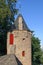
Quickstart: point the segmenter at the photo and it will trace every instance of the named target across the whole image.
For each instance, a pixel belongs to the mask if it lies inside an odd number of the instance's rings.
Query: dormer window
[[[19,22],[18,20],[19,24],[19,30],[22,30],[23,25],[22,21],[22,17],[19,17]]]

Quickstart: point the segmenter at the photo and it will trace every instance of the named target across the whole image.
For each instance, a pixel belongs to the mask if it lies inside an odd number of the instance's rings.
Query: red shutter
[[[13,34],[10,34],[10,45],[13,45],[13,41],[14,37],[13,39]]]
[[[22,56],[25,56],[25,51],[22,51]]]

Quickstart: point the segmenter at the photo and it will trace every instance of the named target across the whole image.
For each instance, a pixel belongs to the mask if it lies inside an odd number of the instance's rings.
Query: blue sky
[[[29,28],[34,31],[35,36],[39,38],[41,41],[41,48],[43,45],[43,0],[18,0],[18,3],[20,7],[21,7],[19,11],[20,11],[19,14],[20,12],[23,16]]]

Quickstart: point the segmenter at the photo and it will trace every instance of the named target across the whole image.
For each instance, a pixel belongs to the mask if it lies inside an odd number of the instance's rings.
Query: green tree
[[[2,0],[4,1],[0,0],[0,42],[1,40],[0,45],[0,53],[5,54],[3,53],[6,45],[7,32],[11,27],[12,26],[11,22],[14,22],[14,17],[17,13],[16,5],[17,1],[18,0]],[[3,41],[2,42],[2,40],[3,40]]]
[[[41,49],[41,64],[43,64],[43,49]]]
[[[36,37],[33,35],[32,38],[32,65],[40,65],[40,64],[41,60],[40,62],[41,53],[40,42],[40,40]]]
[[[10,22],[11,20],[14,21],[14,15],[17,14],[16,3],[18,2],[16,0],[2,0],[4,1],[0,0],[0,23],[4,29],[5,27],[6,29],[6,25],[8,22],[10,18]],[[5,2],[7,1],[7,3]]]

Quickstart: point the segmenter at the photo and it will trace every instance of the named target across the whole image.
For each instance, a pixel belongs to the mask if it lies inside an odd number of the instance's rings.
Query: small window
[[[22,39],[25,40],[25,38]]]
[[[25,56],[25,51],[22,51],[22,56]]]

